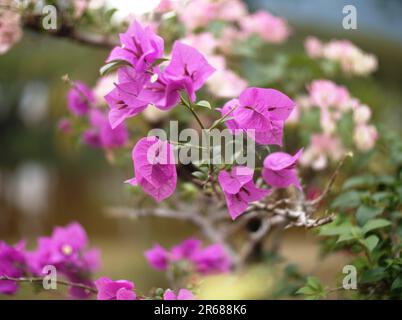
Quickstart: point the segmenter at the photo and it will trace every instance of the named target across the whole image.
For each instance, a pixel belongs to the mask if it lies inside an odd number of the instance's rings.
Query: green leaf
[[[296,291],[296,294],[305,295],[312,295],[316,293],[316,292],[317,291],[312,288],[308,286],[304,286],[306,287],[303,287]]]
[[[307,279],[307,286],[308,286],[318,291],[322,290],[323,288],[320,281],[317,277],[309,276]]]
[[[379,240],[378,236],[374,235],[372,235],[367,238],[365,238],[362,242],[371,253],[377,245],[379,241]]]
[[[357,235],[349,234],[343,234],[341,235],[340,235],[336,243],[340,243],[344,242],[358,239],[358,236]]]
[[[391,290],[395,290],[401,288],[402,288],[402,275],[398,276],[393,282],[391,288]]]
[[[101,76],[103,76],[107,73],[121,66],[125,65],[129,65],[129,63],[123,60],[118,60],[105,64],[107,65],[102,66],[99,71]]]
[[[110,21],[112,17],[118,10],[115,8],[110,8],[112,9],[107,10],[104,15],[106,21]]]
[[[347,209],[351,209],[356,207],[360,205],[361,201],[359,192],[355,191],[348,191],[350,192],[343,193],[336,198],[333,202],[331,206],[333,208],[338,208],[342,210]]]
[[[211,110],[212,108],[209,102],[205,100],[200,100],[202,101],[198,101],[196,104],[196,106],[203,107]]]
[[[196,172],[192,172],[192,176],[193,176],[200,180],[205,180],[206,178],[206,174],[204,172],[198,171],[194,171]]]
[[[342,187],[343,190],[361,187],[369,187],[374,185],[375,184],[375,180],[374,176],[370,175],[364,175],[362,176],[354,177],[347,179],[344,183]]]
[[[358,209],[356,214],[356,218],[359,225],[361,226],[365,225],[368,221],[379,215],[383,212],[383,208],[378,208],[365,205],[361,205]]]
[[[383,201],[388,200],[394,195],[391,192],[383,191],[381,192],[377,192],[372,194],[371,198],[376,202],[385,202]]]
[[[375,229],[387,227],[391,225],[391,222],[385,219],[375,219],[369,221],[363,226],[362,230],[364,234]]]
[[[360,280],[360,283],[366,284],[367,283],[376,282],[382,279],[386,276],[385,269],[386,268],[377,267],[379,268],[370,269],[364,272]]]
[[[349,223],[345,223],[341,225],[336,225],[335,222],[332,222],[332,223],[322,226],[319,231],[319,235],[326,236],[336,236],[344,234],[349,234],[350,232],[351,225]]]

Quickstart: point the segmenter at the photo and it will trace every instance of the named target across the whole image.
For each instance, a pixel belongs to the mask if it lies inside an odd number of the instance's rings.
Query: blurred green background
[[[102,152],[71,144],[57,129],[57,121],[66,111],[66,95],[68,88],[60,79],[67,72],[72,79],[80,79],[92,86],[98,77],[98,71],[108,52],[75,44],[67,40],[58,39],[25,31],[23,40],[6,54],[0,57],[0,239],[12,243],[22,238],[28,240],[28,247],[32,247],[37,236],[50,233],[55,225],[64,225],[75,220],[80,222],[88,232],[91,244],[100,248],[102,252],[102,266],[99,272],[113,278],[133,279],[139,289],[145,291],[154,286],[167,286],[163,274],[150,269],[143,257],[143,252],[157,242],[168,247],[194,233],[195,229],[183,223],[150,218],[134,221],[118,220],[105,216],[105,208],[115,205],[128,205],[133,204],[129,190],[123,185],[123,181],[132,176],[131,164],[126,167],[109,166]],[[303,40],[308,35],[314,35],[323,39],[348,38],[365,51],[374,53],[379,58],[379,71],[374,74],[373,78],[363,82],[349,79],[345,82],[352,93],[373,108],[376,125],[400,132],[402,97],[402,37],[394,32],[402,29],[400,17],[402,13],[402,1],[355,1],[358,9],[358,21],[363,21],[356,31],[343,30],[341,25],[343,1],[248,1],[251,8],[265,8],[288,19],[293,29],[293,36],[280,50],[303,50]],[[318,275],[325,281],[332,281],[334,273],[340,272],[345,256],[333,256],[323,261],[319,259],[317,238],[303,230],[288,230],[280,252],[291,261],[299,264],[302,271]],[[41,298],[45,293],[34,297],[28,288],[15,298],[33,297]],[[268,50],[261,55],[270,55]]]

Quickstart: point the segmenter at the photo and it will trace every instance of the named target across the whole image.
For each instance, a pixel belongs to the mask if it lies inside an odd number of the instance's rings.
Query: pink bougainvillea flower
[[[198,273],[205,275],[228,272],[232,264],[229,255],[221,244],[217,243],[208,246],[202,249],[197,251],[192,255],[191,259],[195,265]]]
[[[89,273],[96,270],[99,265],[99,251],[96,249],[89,249],[87,234],[81,225],[77,223],[72,223],[64,227],[56,227],[50,237],[40,237],[38,240],[38,248],[31,252],[27,253],[31,272],[37,275],[42,275],[42,268],[46,265],[55,265],[58,271],[66,275],[71,277],[75,275]]]
[[[242,78],[232,71],[228,69],[221,69],[216,72],[208,79],[207,83],[209,91],[218,97],[225,98],[229,98],[237,96],[244,90],[247,88],[247,81]]]
[[[134,67],[136,71],[142,72],[149,68],[155,60],[163,57],[164,45],[164,40],[153,32],[150,27],[143,28],[138,22],[134,20],[126,32],[120,35],[120,40],[122,45],[114,48],[106,61],[107,62],[122,60],[126,61]]]
[[[378,138],[378,133],[376,128],[372,125],[360,124],[362,125],[357,125],[354,130],[354,132],[353,139],[355,144],[358,149],[359,150],[363,152],[367,152],[371,150],[375,145],[376,142]]]
[[[76,116],[82,116],[87,114],[91,106],[95,101],[95,98],[92,91],[87,85],[82,82],[76,81],[73,86],[69,91],[67,95],[67,102],[69,110]]]
[[[222,245],[217,243],[208,246],[204,248],[201,247],[201,241],[195,238],[189,238],[168,250],[165,249],[159,245],[156,245],[144,253],[147,260],[154,269],[161,271],[165,270],[172,264],[182,261],[188,262],[192,270],[204,275],[211,274],[221,273],[229,271],[232,264],[230,257]]]
[[[304,43],[304,46],[307,53],[310,57],[314,58],[318,58],[322,56],[323,52],[323,45],[319,39],[315,37],[311,36],[307,37]]]
[[[126,119],[139,114],[150,104],[157,104],[165,95],[165,85],[158,82],[151,83],[149,74],[141,73],[136,72],[132,67],[123,67],[118,69],[118,84],[116,84],[114,89],[105,96],[105,99],[110,107],[109,116],[109,120],[112,128],[116,128],[120,124]]]
[[[167,91],[166,104],[171,105],[173,101],[179,101],[179,90],[185,90],[192,101],[195,101],[195,92],[201,88],[209,77],[215,70],[207,61],[203,55],[194,48],[176,40],[173,46],[171,61],[164,71],[163,75],[167,85]]]
[[[295,105],[292,100],[282,93],[273,89],[249,88],[241,93],[239,100],[234,99],[225,104],[221,111],[224,115],[233,110],[231,115],[234,119],[225,122],[230,130],[240,129],[246,131],[257,143],[264,144],[273,144],[282,145],[282,139],[284,122],[289,116]]]
[[[126,144],[128,140],[129,136],[127,128],[124,123],[120,124],[113,129],[112,129],[106,114],[105,114],[99,109],[91,109],[89,115],[89,122],[92,127],[83,133],[83,140],[88,144],[94,147],[99,147],[107,149],[119,148]]]
[[[283,18],[274,16],[270,13],[266,11],[258,11],[250,15],[247,15],[241,18],[240,23],[242,29],[244,33],[248,35],[255,34],[259,35],[261,39],[262,39],[270,43],[281,43],[285,41],[289,37],[290,33],[290,29],[287,23]]]
[[[336,85],[333,81],[323,79],[319,79],[312,82],[308,88],[310,97],[311,104],[318,107],[323,108],[333,107],[343,109],[347,107],[351,99],[348,91],[346,87]]]
[[[294,108],[295,104],[289,97],[277,90],[273,89],[253,88],[248,88],[242,92],[239,98],[240,106],[234,113],[236,120],[240,125],[250,127],[259,130],[263,130],[269,128],[270,124],[270,120],[274,120],[283,121],[287,119]]]
[[[171,250],[170,254],[173,261],[174,260],[175,261],[185,259],[191,259],[193,255],[197,253],[201,248],[201,241],[198,239],[194,238],[190,238],[185,240],[178,245],[174,246]]]
[[[227,102],[223,107],[218,109],[221,113],[222,117],[226,115],[229,120],[225,121],[225,123],[228,128],[233,134],[237,134],[241,131],[246,133],[259,144],[275,144],[281,146],[282,144],[284,121],[276,120],[271,120],[270,123],[269,130],[257,130],[253,128],[239,124],[233,116],[235,109],[239,108],[241,102],[237,99],[232,99]]]
[[[20,40],[22,36],[21,21],[21,14],[16,10],[7,9],[7,4],[1,3],[5,7],[1,8],[0,15],[1,20],[0,25],[0,55],[5,53],[16,43]],[[6,1],[10,3],[10,7],[12,7],[12,1]]]
[[[193,0],[185,3],[185,5],[181,5],[177,6],[177,11],[178,17],[188,31],[191,31],[197,28],[206,26],[216,17],[218,5],[217,2],[206,0]]]
[[[300,164],[305,167],[311,166],[310,167],[315,170],[321,170],[326,168],[329,163],[329,159],[336,161],[341,158],[345,151],[342,145],[342,143],[339,137],[334,137],[327,134],[320,134],[318,135],[312,135],[310,144],[306,150],[303,153],[300,159]]]
[[[166,270],[168,266],[169,260],[169,252],[158,244],[157,243],[154,247],[149,250],[145,251],[145,253],[144,254],[149,264],[155,269],[161,271]]]
[[[109,278],[103,276],[95,281],[95,285],[98,291],[97,300],[135,300],[137,299],[136,295],[134,291],[134,283],[130,281],[124,280],[119,280],[115,281]]]
[[[177,180],[177,176],[173,151],[174,149],[172,145],[153,136],[141,138],[135,146],[132,153],[132,158],[134,166],[135,178],[126,181],[132,185],[140,185],[144,191],[155,199],[158,203],[172,195],[176,187]]]
[[[267,156],[264,161],[264,168],[262,172],[262,175],[267,184],[277,188],[285,188],[291,185],[293,185],[300,189],[301,189],[301,185],[297,177],[295,166],[302,153],[303,149],[301,149],[293,156],[283,152],[275,152]]]
[[[181,289],[179,290],[177,296],[175,292],[169,289],[168,289],[164,292],[163,299],[164,300],[195,300],[195,298],[193,294],[190,290],[185,289]]]
[[[25,255],[25,242],[21,241],[16,246],[11,246],[4,242],[0,240],[0,276],[4,275],[7,276],[16,278],[24,276],[24,275],[27,270],[27,263]],[[13,281],[5,280],[0,280],[0,293],[5,294],[13,294],[18,290],[19,285]]]
[[[270,193],[270,191],[262,189],[256,187],[253,181],[253,176],[254,170],[243,166],[238,166],[233,168],[231,172],[221,171],[218,176],[219,183],[224,193],[229,212],[233,220],[234,220],[246,210],[250,202],[256,201],[260,200]]]
[[[71,128],[72,129],[70,120],[66,119],[67,118],[62,118],[58,123],[57,128],[63,133],[67,134],[71,132]]]

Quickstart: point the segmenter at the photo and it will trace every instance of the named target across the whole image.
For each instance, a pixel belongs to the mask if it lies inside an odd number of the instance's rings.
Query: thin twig
[[[43,283],[44,278],[40,277],[21,277],[17,278],[13,277],[10,277],[6,275],[2,275],[4,276],[0,276],[0,282],[1,280],[5,280],[23,283]],[[55,282],[58,284],[70,287],[74,287],[83,289],[88,291],[92,293],[96,293],[99,292],[95,288],[79,283],[70,282],[65,280],[56,280]]]
[[[348,157],[353,157],[353,153],[349,152],[350,153],[346,153],[337,166],[329,181],[321,195],[319,196],[315,199],[307,203],[311,206],[314,206],[320,203],[329,193],[339,173],[341,168]]]

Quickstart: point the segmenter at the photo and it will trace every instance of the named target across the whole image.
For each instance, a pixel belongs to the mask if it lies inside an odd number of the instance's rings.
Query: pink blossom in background
[[[280,17],[275,17],[270,13],[266,11],[258,11],[250,15],[244,17],[240,20],[240,24],[242,29],[244,33],[248,35],[255,34],[259,35],[263,40],[270,43],[274,43],[278,44],[286,41],[290,34],[290,28],[287,23],[286,20]]]
[[[193,294],[190,290],[184,289],[179,289],[177,296],[176,293],[173,291],[169,289],[168,289],[164,292],[163,299],[164,300],[195,300],[195,298]]]
[[[161,13],[165,13],[174,10],[174,3],[173,5],[174,0],[161,0],[156,8],[155,7],[155,12]]]
[[[119,60],[124,60],[133,66],[136,71],[140,72],[148,69],[155,60],[163,57],[164,45],[164,40],[153,32],[149,27],[143,28],[135,19],[131,24],[126,32],[120,35],[121,46],[115,47],[110,54],[106,61],[109,62]]]
[[[145,137],[139,140],[132,151],[132,157],[134,168],[135,177],[125,182],[127,182],[134,186],[139,185],[149,195],[153,197],[155,201],[160,202],[173,194],[175,190],[177,181],[177,176],[173,151],[174,149],[172,145],[167,142],[161,140],[156,137],[151,136],[149,137]]]
[[[98,291],[97,300],[136,300],[137,298],[135,292],[133,291],[135,286],[133,282],[125,280],[117,280],[115,281],[107,277],[103,276],[95,281],[95,285]]]
[[[222,30],[219,36],[218,41],[218,46],[220,50],[221,51],[226,54],[231,54],[236,47],[239,41],[243,40],[247,38],[247,34],[246,34],[237,28],[231,25],[226,25]]]
[[[25,243],[23,240],[14,246],[11,246],[4,242],[0,240],[0,276],[4,275],[16,278],[24,276],[24,275],[28,268],[25,253]],[[12,281],[6,280],[0,280],[0,294],[14,294],[18,290],[19,286],[18,284]]]
[[[96,83],[93,89],[93,93],[95,98],[96,105],[99,105],[106,104],[106,100],[104,99],[105,95],[106,95],[115,88],[114,84],[118,82],[118,78],[116,73],[111,73],[106,75],[99,78]]]
[[[127,143],[129,136],[128,130],[126,126],[122,123],[112,129],[108,119],[107,114],[100,109],[92,109],[89,113],[89,124],[92,127],[83,133],[83,138],[84,142],[91,146],[103,148],[107,149],[111,149],[118,148],[123,146]]]
[[[224,248],[221,244],[212,244],[202,249],[197,251],[192,255],[191,259],[195,265],[197,272],[204,275],[211,274],[220,273],[224,273],[229,271],[232,264],[230,258]]]
[[[361,125],[365,124],[370,120],[371,116],[371,109],[366,105],[361,105],[356,108],[353,111],[354,122],[359,125]]]
[[[326,168],[329,164],[329,160],[337,161],[341,158],[345,151],[339,138],[335,137],[325,134],[316,134],[312,135],[310,144],[303,153],[300,159],[300,164],[305,167],[309,166],[316,170],[322,170]]]
[[[57,125],[59,130],[63,133],[67,134],[71,132],[72,129],[70,120],[66,119],[67,118],[63,118],[59,120],[58,125]]]
[[[218,39],[216,39],[214,35],[210,32],[203,32],[199,33],[192,33],[188,35],[184,38],[179,41],[195,48],[206,57],[213,55],[218,45]]]
[[[179,20],[179,21],[183,23],[187,31],[193,31],[194,29],[207,26],[211,21],[215,19],[217,15],[218,3],[213,1],[207,0],[191,0],[193,1],[188,1],[185,5],[181,5],[176,8]]]
[[[351,99],[350,95],[346,87],[340,86],[329,80],[321,79],[312,81],[308,88],[309,93],[310,97],[310,101],[312,105],[317,106],[321,108],[336,107],[342,109],[348,108],[350,105],[349,103]]]
[[[285,188],[291,185],[293,185],[299,189],[301,189],[301,185],[297,177],[296,164],[300,157],[302,153],[303,149],[301,149],[293,156],[283,152],[275,152],[270,154],[265,158],[264,163],[264,168],[262,172],[262,175],[266,183],[274,187],[279,188]]]
[[[312,36],[308,36],[310,37],[307,37],[304,43],[304,46],[307,53],[310,57],[315,58],[321,57],[323,53],[323,46],[321,42],[318,38]]]
[[[338,63],[344,73],[363,76],[365,76],[377,70],[378,64],[377,58],[373,54],[369,54],[364,52],[350,41],[348,40],[332,40],[326,43],[324,43],[315,37],[308,37],[304,43],[307,54],[312,58],[322,58]]]
[[[246,211],[250,202],[256,201],[260,200],[269,194],[270,190],[261,189],[256,187],[253,180],[253,176],[254,170],[243,166],[233,167],[230,173],[223,170],[219,172],[218,179],[220,185],[224,193],[228,210],[233,220]]]
[[[169,260],[169,252],[158,244],[155,245],[155,246],[145,252],[144,254],[150,265],[157,270],[160,271],[166,270],[168,266]]]
[[[207,81],[208,90],[217,97],[224,98],[232,98],[238,96],[243,91],[247,88],[248,84],[246,80],[242,78],[232,71],[228,69],[222,69],[214,73]]]
[[[74,13],[74,17],[76,18],[80,18],[85,12],[88,8],[91,1],[85,0],[73,0]]]
[[[157,244],[153,246],[150,250],[147,250],[144,254],[149,264],[155,269],[159,271],[166,271],[170,265],[182,261],[187,262],[195,272],[205,275],[228,272],[232,264],[230,257],[222,245],[217,243],[202,248],[201,241],[195,238],[189,238],[168,250]]]
[[[22,35],[22,30],[20,24],[21,17],[19,13],[15,11],[6,9],[0,8],[0,54],[4,54],[16,43],[21,39]],[[13,1],[5,1],[9,3],[4,4],[13,6]]]
[[[92,91],[85,83],[79,81],[75,81],[73,87],[69,91],[67,95],[67,104],[70,111],[76,116],[83,116],[88,113],[91,106],[95,101],[95,98]]]
[[[199,239],[191,237],[183,241],[179,244],[175,246],[172,247],[170,251],[171,257],[174,261],[176,261],[186,259],[191,259],[201,248],[201,242]]]
[[[225,21],[231,21],[236,22],[247,14],[248,12],[247,8],[245,4],[242,0],[220,0],[222,1],[218,1],[217,14],[216,18]]]
[[[371,150],[375,145],[376,142],[378,138],[378,133],[376,129],[373,125],[367,125],[363,124],[361,125],[357,125],[354,130],[353,139],[357,149],[363,152],[367,152]]]

